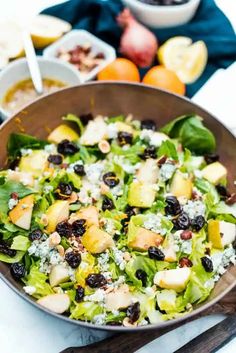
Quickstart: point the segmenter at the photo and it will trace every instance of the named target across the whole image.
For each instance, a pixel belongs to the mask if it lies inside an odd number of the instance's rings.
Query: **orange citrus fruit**
[[[118,80],[129,81],[140,82],[140,77],[138,69],[136,65],[131,61],[127,59],[123,58],[118,58],[115,60],[98,73],[98,80]]]
[[[148,71],[144,77],[142,82],[149,85],[156,86],[156,87],[164,89],[177,94],[184,95],[185,93],[185,86],[183,82],[181,82],[177,75],[172,71],[168,69],[167,69],[163,66],[155,66]]]

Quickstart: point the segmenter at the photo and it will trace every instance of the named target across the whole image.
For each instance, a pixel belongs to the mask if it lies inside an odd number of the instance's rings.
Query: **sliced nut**
[[[40,220],[40,224],[41,223],[45,226],[49,225],[48,224],[48,217],[44,214],[43,213]]]
[[[65,251],[62,245],[57,245],[57,247],[56,247],[58,252],[60,255],[60,256],[64,257]]]
[[[101,152],[104,153],[109,153],[111,149],[109,142],[105,140],[101,140],[98,144],[98,146]]]
[[[61,241],[61,235],[60,237],[59,233],[55,232],[51,234],[50,234],[49,238],[49,242],[50,246],[54,247],[55,246],[59,245]]]
[[[125,327],[136,327],[138,325],[137,322],[131,323],[128,317],[126,317],[125,319],[124,317],[123,324]]]
[[[130,253],[126,252],[125,252],[123,256],[124,260],[126,261],[130,261],[131,260],[131,256]]]
[[[101,183],[100,191],[102,195],[104,195],[108,193],[109,192],[109,188],[105,183]]]
[[[73,203],[74,203],[78,200],[78,196],[76,192],[73,191],[71,195],[67,200],[70,204]]]

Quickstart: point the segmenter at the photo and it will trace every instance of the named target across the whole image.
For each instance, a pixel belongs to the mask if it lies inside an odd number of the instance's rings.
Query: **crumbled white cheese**
[[[204,203],[202,201],[198,200],[195,201],[189,200],[188,203],[183,206],[183,211],[187,213],[190,219],[194,219],[195,217],[200,216],[198,215],[204,216],[206,211],[206,207]]]
[[[138,322],[138,326],[144,326],[148,325],[148,321],[144,319],[139,323]]]
[[[182,230],[178,230],[180,231],[176,231],[173,235],[174,243],[174,250],[177,252],[181,252],[187,254],[191,254],[192,250],[192,239],[186,240],[182,240],[180,236],[182,232]]]
[[[160,147],[163,141],[167,140],[168,138],[165,134],[153,131],[154,130],[144,129],[143,129],[140,134],[140,139],[143,140],[147,141],[152,145],[156,147]]]
[[[98,183],[101,179],[102,174],[104,170],[104,163],[102,162],[96,162],[98,163],[93,163],[89,165],[85,165],[85,170],[86,176],[89,182],[92,183]]]
[[[105,221],[104,227],[106,232],[110,234],[110,235],[114,235],[116,231],[115,225],[113,220],[109,218],[104,219]]]
[[[55,144],[49,144],[45,146],[44,149],[46,152],[50,154],[55,153],[57,152],[57,148]]]
[[[98,260],[98,266],[99,266],[101,271],[103,272],[108,271],[109,267],[109,252],[105,251],[107,252],[105,252],[101,254],[100,255],[97,260]],[[80,265],[81,267],[81,264]]]
[[[94,324],[99,325],[103,325],[105,323],[106,315],[107,314],[98,314],[100,315],[95,315],[93,318],[93,320]]]
[[[196,178],[200,178],[200,180],[203,176],[202,171],[198,169],[194,169],[196,170],[193,170],[194,175]]]
[[[74,171],[74,167],[77,165],[83,165],[83,161],[81,160],[79,160],[75,162],[70,164],[67,168],[66,171],[68,173],[73,173]]]
[[[10,198],[8,202],[8,207],[11,211],[18,203],[18,199],[16,199]]]
[[[112,124],[108,124],[107,129],[108,138],[110,139],[114,139],[117,138],[118,133],[117,126],[115,123],[110,123]]]
[[[53,192],[53,186],[49,185],[45,185],[47,186],[44,186],[43,190],[45,194],[47,194],[51,192],[52,190]]]
[[[163,164],[160,169],[160,173],[159,175],[161,180],[165,181],[170,179],[173,175],[175,171],[176,167],[176,165],[171,163],[170,163],[166,162],[168,163]]]
[[[26,149],[22,148],[20,151],[22,156],[24,156],[31,155],[33,151],[32,149]]]
[[[95,302],[100,303],[104,302],[106,293],[105,292],[104,290],[99,288],[99,289],[96,290],[95,293],[92,294],[84,297],[84,300],[87,301]]]
[[[155,293],[154,289],[151,287],[146,287],[145,290],[145,294],[150,297],[152,297]]]
[[[231,263],[235,265],[236,263],[236,256],[234,248],[231,245],[225,249],[221,253],[220,251],[212,254],[210,258],[211,258],[213,265],[214,272],[217,274],[214,276],[214,280],[217,281],[218,280],[220,275],[221,275],[226,271],[226,267]]]
[[[164,217],[160,214],[148,214],[143,224],[143,227],[156,233],[158,233],[162,235],[164,235],[167,233],[167,229],[163,228],[162,223],[162,217]]]
[[[124,259],[124,253],[120,250],[115,247],[112,248],[114,258],[114,262],[119,266],[120,270],[124,270],[126,265],[126,261]]]
[[[30,295],[32,295],[36,292],[36,288],[33,286],[24,286],[23,289],[25,292],[26,293]]]

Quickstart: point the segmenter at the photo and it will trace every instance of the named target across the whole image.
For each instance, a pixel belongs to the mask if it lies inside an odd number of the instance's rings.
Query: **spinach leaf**
[[[216,143],[215,138],[211,131],[205,127],[202,123],[202,118],[196,115],[186,115],[177,118],[166,125],[160,130],[168,135],[172,138],[178,138],[184,147],[197,154],[202,154],[212,152],[216,149]]]
[[[79,128],[80,132],[80,134],[82,134],[84,130],[84,126],[80,118],[73,114],[68,114],[68,115],[62,118],[62,120],[67,121],[73,122],[76,123]]]
[[[47,143],[46,141],[40,140],[32,136],[26,134],[18,133],[12,133],[9,138],[8,142],[7,147],[8,156],[9,160],[13,160],[18,156],[20,155],[20,151],[22,148],[29,149],[40,149],[44,147]]]
[[[175,160],[178,160],[178,156],[177,151],[175,145],[171,141],[167,140],[165,142],[164,140],[158,150],[158,157],[165,156],[171,158]]]

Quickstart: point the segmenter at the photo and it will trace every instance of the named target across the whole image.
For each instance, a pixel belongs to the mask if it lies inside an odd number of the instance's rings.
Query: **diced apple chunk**
[[[191,269],[188,267],[184,267],[182,268],[174,269],[161,271],[157,272],[154,278],[154,283],[160,287],[166,289],[172,289],[176,291],[176,292],[180,292],[184,290],[185,289],[190,278],[191,273]]]
[[[122,285],[116,290],[107,294],[106,296],[105,303],[106,309],[110,311],[115,310],[123,309],[128,307],[128,306],[132,304],[132,296],[130,292],[129,291],[129,287],[126,285]]]
[[[131,248],[142,251],[146,251],[150,246],[158,246],[162,243],[163,239],[163,237],[157,233],[151,231],[141,227],[137,227],[137,231],[134,240],[133,240],[127,244]]]
[[[32,214],[34,203],[34,195],[29,195],[19,200],[18,204],[9,212],[9,216],[12,223],[19,227],[23,229],[28,230],[30,229]]]
[[[33,150],[31,154],[21,157],[20,163],[19,164],[19,168],[20,172],[32,173],[32,175],[36,177],[41,176],[43,172],[46,168],[48,164],[47,160],[48,156],[47,152],[43,150]]]
[[[111,236],[107,233],[96,226],[92,225],[87,229],[85,233],[82,237],[81,240],[83,245],[87,250],[88,251],[94,254],[98,254],[113,246],[114,246],[114,242]]]
[[[157,302],[160,309],[163,310],[168,311],[175,310],[176,306],[176,291],[172,290],[165,289],[157,293]]]
[[[102,140],[106,138],[107,134],[107,125],[102,117],[97,117],[96,119],[92,120],[90,120],[82,135],[80,139],[80,143],[83,145],[88,146],[92,146],[98,143]]]
[[[212,244],[214,248],[223,249],[225,246],[230,244],[235,240],[236,236],[236,225],[232,223],[218,220],[213,220],[213,219],[208,221],[208,238],[209,240]]]
[[[24,185],[29,186],[33,186],[34,184],[34,179],[31,173],[23,172],[21,172],[10,170],[8,172],[8,179],[11,180],[22,183]]]
[[[62,294],[56,293],[58,294],[51,294],[46,296],[39,299],[38,299],[37,303],[55,313],[60,314],[61,314],[68,310],[70,305],[70,299],[68,295],[66,294]]]
[[[153,184],[157,182],[159,171],[158,165],[156,160],[149,158],[151,159],[148,159],[144,162],[141,165],[138,171],[136,176],[138,181],[144,183],[148,183]]]
[[[46,229],[48,233],[51,233],[55,231],[57,224],[69,218],[69,204],[67,201],[63,200],[57,200],[56,202],[49,207],[46,213],[47,218],[48,220],[48,224]]]
[[[68,279],[69,281],[69,276],[68,269],[64,266],[59,264],[54,266],[53,266],[50,272],[49,277],[49,282],[52,287],[54,287],[61,283],[66,282]]]
[[[132,127],[129,125],[123,122],[118,121],[118,122],[115,123],[115,124],[117,131],[122,132],[126,132],[132,134],[134,133],[132,132],[134,132]]]
[[[192,189],[193,187],[191,179],[187,178],[181,173],[180,172],[176,172],[171,183],[170,190],[170,191],[174,196],[179,197],[184,197],[188,199],[191,199],[192,193]]]
[[[63,124],[53,130],[48,137],[48,141],[52,143],[56,143],[57,144],[66,139],[70,141],[75,141],[79,139],[79,135],[71,128],[67,125]]]
[[[131,206],[145,208],[151,207],[155,199],[156,193],[156,192],[155,188],[153,184],[137,182],[135,181],[130,184],[128,195],[128,204]]]
[[[97,209],[95,206],[88,206],[90,207],[83,208],[78,211],[77,210],[76,216],[78,216],[78,219],[85,219],[86,221],[87,226],[89,226],[94,225],[99,226],[98,210]]]
[[[219,184],[222,179],[226,178],[227,174],[227,169],[219,162],[215,162],[208,165],[202,170],[202,174],[204,178],[215,185]]]

